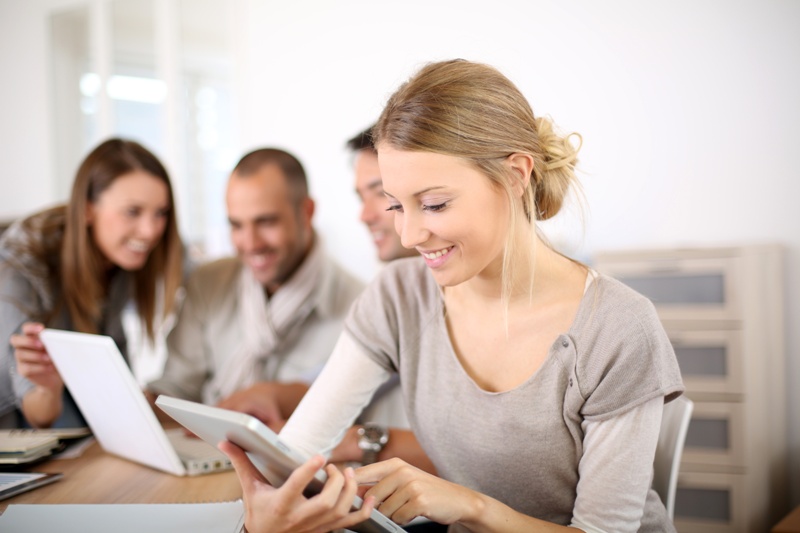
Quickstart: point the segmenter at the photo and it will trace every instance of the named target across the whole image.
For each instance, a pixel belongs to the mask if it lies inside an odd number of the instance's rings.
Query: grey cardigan
[[[0,238],[0,337],[2,344],[0,351],[0,423],[9,427],[14,423],[15,411],[25,394],[34,387],[33,383],[16,373],[14,353],[9,341],[11,335],[20,331],[22,324],[31,321],[44,322],[47,327],[71,330],[73,325],[65,306],[60,302],[61,292],[57,275],[66,212],[63,206],[35,214],[15,222]],[[112,274],[108,295],[103,307],[103,319],[98,331],[113,338],[124,355],[127,351],[126,340],[121,320],[122,310],[129,300],[131,279],[126,272],[119,270]],[[85,425],[83,418],[65,389],[64,413],[53,425],[64,427]],[[29,250],[32,245],[44,251],[43,257],[32,254]],[[44,227],[56,227],[55,231],[44,233]]]

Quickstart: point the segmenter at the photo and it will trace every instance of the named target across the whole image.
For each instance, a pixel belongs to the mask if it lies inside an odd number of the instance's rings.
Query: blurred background
[[[368,233],[358,220],[359,204],[353,191],[351,159],[344,142],[376,119],[387,96],[404,80],[427,61],[458,57],[494,64],[518,85],[538,115],[550,115],[562,130],[582,134],[581,175],[586,205],[572,204],[544,229],[563,252],[589,263],[600,250],[777,243],[785,247],[785,276],[780,282],[785,296],[788,428],[792,506],[800,503],[800,213],[800,173],[791,155],[800,143],[800,2],[793,0],[732,1],[540,0],[315,1],[235,0],[0,0],[0,221],[6,222],[65,199],[79,161],[94,145],[112,134],[134,138],[158,154],[172,175],[182,235],[199,260],[231,253],[222,192],[229,172],[240,156],[258,146],[276,146],[294,152],[305,165],[318,208],[315,224],[330,251],[356,275],[369,280],[379,267]]]

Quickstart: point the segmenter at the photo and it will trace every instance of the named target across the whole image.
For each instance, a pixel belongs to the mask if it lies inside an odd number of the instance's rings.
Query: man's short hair
[[[287,182],[293,201],[296,203],[308,197],[308,185],[306,173],[300,161],[293,155],[283,150],[275,148],[261,148],[250,152],[241,158],[232,172],[239,177],[245,178],[257,172],[267,165],[275,165],[280,168]]]
[[[373,126],[370,127],[354,136],[354,137],[347,141],[347,146],[351,151],[356,152],[363,150],[370,150],[375,152],[376,150],[372,137],[372,130]]]

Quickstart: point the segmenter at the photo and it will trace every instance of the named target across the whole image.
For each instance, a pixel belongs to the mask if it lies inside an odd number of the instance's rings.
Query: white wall
[[[708,245],[771,241],[787,245],[786,280],[789,405],[794,505],[800,502],[800,286],[800,185],[793,154],[800,141],[800,3],[791,0],[611,1],[500,0],[478,3],[460,0],[386,2],[241,0],[240,58],[242,150],[261,145],[279,145],[296,153],[307,167],[318,204],[317,225],[342,262],[367,279],[377,267],[366,233],[359,225],[345,141],[376,118],[387,95],[425,61],[458,57],[488,62],[502,69],[528,96],[537,114],[550,114],[563,129],[579,131],[585,140],[582,156],[583,179],[588,205],[585,237],[577,237],[569,222],[558,239],[582,258],[599,249],[677,245]],[[50,139],[45,14],[57,0],[0,1],[0,103],[1,189],[0,218],[18,215],[54,200]]]

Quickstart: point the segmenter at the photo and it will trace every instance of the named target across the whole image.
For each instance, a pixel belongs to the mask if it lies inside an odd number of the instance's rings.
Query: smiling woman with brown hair
[[[15,425],[14,400],[29,424],[39,426],[82,424],[82,418],[37,336],[44,327],[110,335],[126,354],[126,340],[121,321],[123,307],[132,300],[148,336],[152,339],[158,311],[171,312],[182,277],[182,248],[178,232],[171,186],[166,170],[154,155],[137,143],[121,139],[111,139],[100,144],[87,156],[78,169],[68,204],[51,208],[18,221],[5,232],[0,240],[0,337],[5,340],[7,348],[0,356],[3,376],[11,376],[14,387],[4,385],[0,408],[3,426]]]

